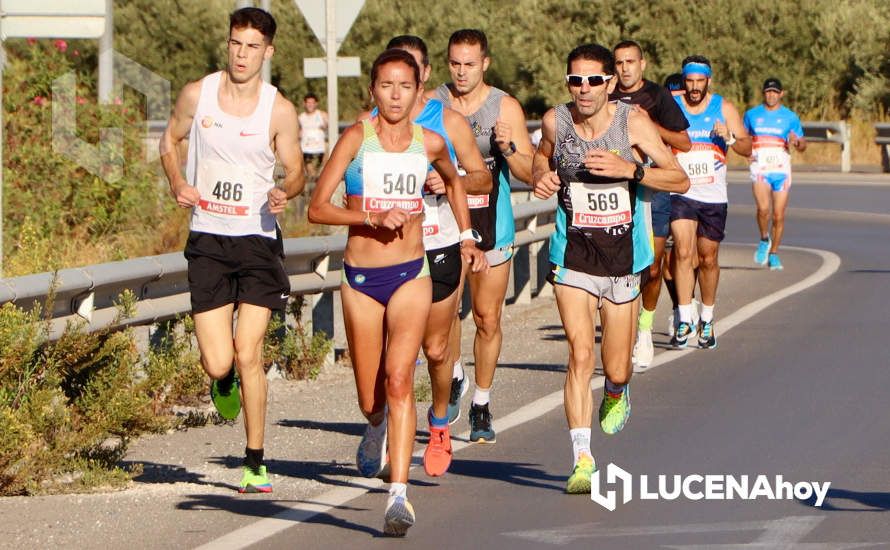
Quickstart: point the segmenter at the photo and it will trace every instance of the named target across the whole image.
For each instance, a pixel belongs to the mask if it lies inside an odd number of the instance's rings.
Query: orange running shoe
[[[430,435],[429,442],[423,456],[423,460],[425,472],[430,476],[436,477],[444,475],[450,466],[452,459],[452,450],[449,426],[441,428],[430,426]]]

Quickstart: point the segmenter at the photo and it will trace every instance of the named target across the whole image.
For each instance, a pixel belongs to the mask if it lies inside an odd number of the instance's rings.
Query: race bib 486
[[[254,190],[254,177],[250,170],[236,165],[218,161],[205,160],[200,163],[197,176],[197,189],[200,195],[200,199],[197,208],[210,215],[228,218],[244,218],[250,216]]]

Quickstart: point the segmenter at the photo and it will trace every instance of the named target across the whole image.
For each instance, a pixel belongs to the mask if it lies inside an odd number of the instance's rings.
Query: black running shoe
[[[489,443],[494,443],[496,440],[496,435],[492,425],[492,416],[489,410],[488,404],[480,405],[472,403],[469,413],[469,421],[471,429],[470,438],[470,442]]]

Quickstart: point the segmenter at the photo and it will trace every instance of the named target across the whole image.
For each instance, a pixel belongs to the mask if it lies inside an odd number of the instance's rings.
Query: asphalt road
[[[655,368],[633,379],[633,415],[624,431],[612,437],[594,431],[593,448],[601,471],[611,462],[634,476],[631,494],[602,475],[602,491],[615,491],[618,507],[611,512],[587,498],[562,494],[572,461],[560,394],[565,368],[565,344],[552,298],[536,298],[530,306],[512,305],[505,310],[505,344],[492,398],[499,435],[496,445],[476,446],[459,442],[449,475],[435,480],[414,468],[409,495],[419,519],[404,541],[381,538],[384,497],[381,481],[354,478],[353,454],[362,429],[348,369],[327,372],[315,383],[273,383],[267,446],[276,493],[242,497],[232,492],[244,438],[239,426],[210,427],[143,439],[132,447],[126,462],[145,464],[145,471],[127,491],[106,494],[0,499],[0,547],[167,548],[197,547],[330,548],[383,546],[469,548],[541,548],[571,545],[601,548],[817,548],[890,547],[890,422],[886,396],[890,383],[890,357],[884,344],[890,276],[890,177],[868,176],[796,175],[786,233],[785,272],[771,273],[749,263],[756,235],[749,186],[738,182],[730,186],[731,207],[717,310],[719,349],[681,353],[660,349]],[[639,479],[695,475],[780,476],[791,482],[830,482],[827,499],[819,508],[812,499],[642,500]],[[659,307],[655,331],[664,329],[667,307]],[[465,323],[464,349],[470,351],[472,332]],[[426,434],[420,431],[416,451],[422,452]],[[665,334],[656,333],[656,345],[668,342]],[[461,419],[456,435],[467,428]]]
[[[831,482],[826,501],[818,508],[813,498],[805,500],[647,500],[633,499],[610,512],[590,500],[562,494],[570,449],[560,406],[501,435],[495,446],[471,446],[459,452],[448,476],[441,481],[422,480],[409,493],[418,512],[418,524],[410,531],[407,546],[539,548],[572,544],[600,548],[849,548],[874,545],[890,546],[890,523],[882,512],[890,511],[890,422],[886,400],[890,376],[885,340],[890,277],[888,187],[799,185],[794,191],[792,206],[850,212],[881,212],[883,220],[848,214],[814,218],[811,213],[789,216],[786,244],[835,252],[841,259],[840,269],[825,281],[765,309],[721,339],[718,350],[692,352],[635,380],[633,415],[624,432],[616,436],[595,435],[593,445],[601,469],[611,462],[638,476],[727,474],[735,476],[782,475],[785,480]],[[264,547],[340,548],[355,544],[371,547],[393,544],[379,536],[383,494],[370,493],[257,544]],[[747,208],[731,213],[729,235],[744,235],[752,223]],[[736,205],[754,205],[746,185],[732,186]]]

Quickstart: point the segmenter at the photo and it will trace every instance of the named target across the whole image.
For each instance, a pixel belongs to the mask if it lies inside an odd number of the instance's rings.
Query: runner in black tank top
[[[606,382],[604,395],[599,410],[600,427],[610,435],[622,430],[630,414],[629,382],[632,370],[630,360],[637,315],[640,274],[653,258],[646,231],[647,218],[640,215],[639,184],[658,190],[681,192],[688,188],[688,179],[676,160],[664,146],[655,126],[647,116],[623,103],[608,103],[608,92],[615,87],[613,54],[601,45],[589,44],[578,47],[568,55],[566,80],[573,102],[547,111],[542,122],[542,139],[534,159],[534,194],[543,200],[558,192],[556,230],[551,239],[551,261],[554,265],[549,280],[554,284],[557,303],[570,349],[564,399],[575,464],[566,486],[567,493],[590,493],[595,463],[590,446],[593,403],[590,382],[594,371],[595,311],[601,309],[602,338],[601,353]],[[646,167],[638,161],[648,155],[659,167]]]

